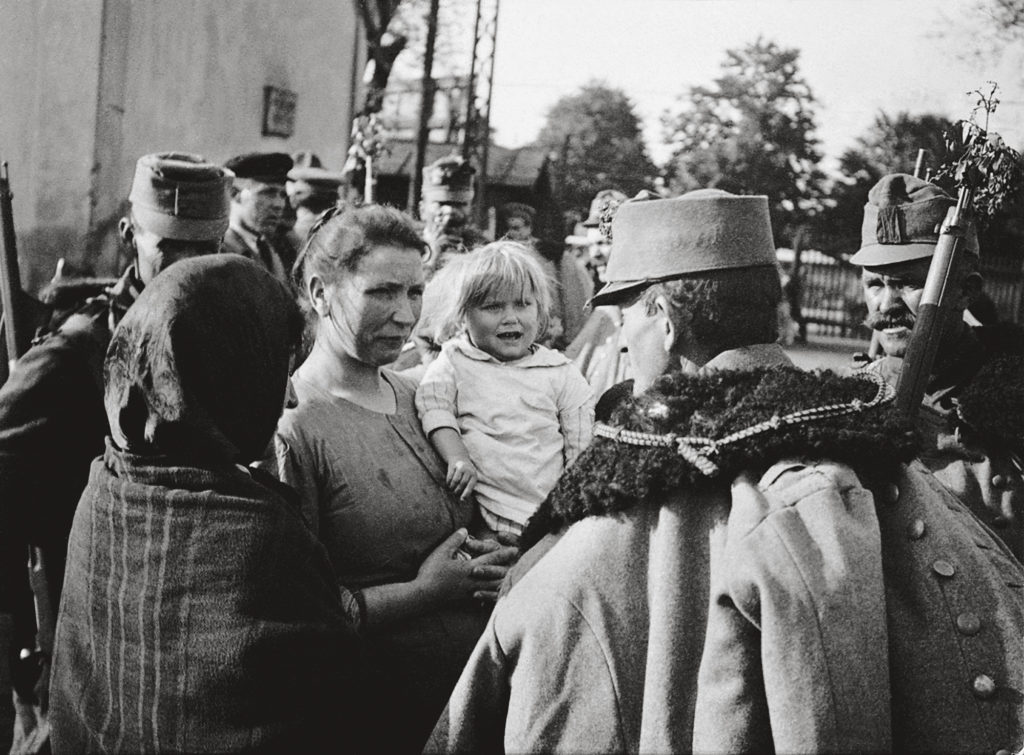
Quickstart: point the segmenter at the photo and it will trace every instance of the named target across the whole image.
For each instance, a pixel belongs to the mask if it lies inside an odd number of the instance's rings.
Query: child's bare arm
[[[447,477],[446,481],[450,489],[462,499],[467,499],[475,486],[477,479],[477,472],[459,432],[451,427],[439,427],[430,433],[430,440],[439,454],[447,464]]]

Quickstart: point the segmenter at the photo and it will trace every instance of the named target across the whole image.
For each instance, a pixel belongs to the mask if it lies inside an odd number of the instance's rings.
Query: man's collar
[[[751,370],[760,367],[785,366],[792,366],[793,362],[779,344],[775,343],[750,345],[724,351],[720,353],[702,367],[697,373],[702,375],[721,370]]]
[[[568,358],[559,352],[541,347],[535,344],[531,348],[531,352],[522,358],[508,362],[504,362],[473,345],[466,336],[460,336],[445,343],[443,348],[460,353],[467,357],[476,361],[489,362],[496,364],[505,364],[520,367],[541,367],[558,366],[569,362]]]
[[[234,231],[251,250],[258,250],[258,242],[259,234],[256,233],[246,228],[240,224],[231,224],[229,226],[230,230]]]

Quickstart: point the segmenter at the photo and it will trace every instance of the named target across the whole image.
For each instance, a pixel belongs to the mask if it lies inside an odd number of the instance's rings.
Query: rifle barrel
[[[962,314],[956,306],[959,292],[950,288],[959,283],[962,256],[967,253],[964,247],[970,222],[969,213],[971,190],[965,187],[960,190],[956,206],[950,209],[933,256],[919,305],[915,323],[897,383],[895,405],[897,411],[910,420],[915,419],[923,399],[943,335]]]
[[[22,341],[19,329],[23,321],[19,315],[17,297],[21,290],[15,232],[13,222],[12,194],[10,188],[7,161],[0,164],[0,224],[2,251],[0,258],[0,306],[2,306],[5,337],[10,369],[19,355],[19,345]]]

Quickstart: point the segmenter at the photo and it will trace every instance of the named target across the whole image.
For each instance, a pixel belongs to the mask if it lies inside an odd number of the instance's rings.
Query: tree
[[[978,53],[984,55],[986,51],[991,54],[993,44],[1001,49],[1018,45],[1024,38],[1024,0],[976,0],[969,12],[983,31],[987,33],[988,46],[983,43],[978,45]]]
[[[721,74],[710,87],[694,86],[682,98],[682,110],[663,114],[666,141],[674,150],[665,171],[670,189],[677,192],[716,187],[742,194],[768,194],[777,244],[791,240],[800,224],[817,209],[824,174],[817,167],[821,158],[816,137],[813,107],[816,102],[798,67],[799,51],[760,39],[739,50],[727,51]]]
[[[919,148],[927,151],[926,167],[933,171],[947,159],[944,134],[952,125],[948,119],[932,114],[913,115],[903,110],[894,116],[880,111],[867,131],[856,139],[855,145],[844,152],[839,161],[840,178],[831,185],[827,205],[818,219],[819,243],[834,254],[851,254],[859,248],[862,213],[869,190],[884,175],[896,172],[913,174]]]
[[[434,78],[465,77],[468,71],[472,50],[472,33],[476,4],[475,0],[442,0],[439,5],[437,32],[434,48]],[[398,4],[389,27],[391,33],[408,38],[406,49],[396,62],[397,78],[404,80],[418,80],[424,65],[427,30],[426,18],[429,0],[405,0]]]
[[[624,92],[599,81],[592,81],[582,87],[578,93],[562,97],[548,111],[545,124],[535,141],[557,159],[554,169],[558,199],[567,208],[586,209],[597,192],[607,188],[616,188],[630,195],[650,185],[657,171],[647,153],[640,120],[631,101]]]

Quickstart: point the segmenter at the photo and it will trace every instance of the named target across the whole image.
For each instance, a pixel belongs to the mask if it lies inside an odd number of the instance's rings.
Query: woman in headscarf
[[[113,335],[105,363],[105,404],[111,431],[104,456],[95,462],[74,519],[56,637],[50,707],[54,751],[307,751],[338,743],[357,661],[354,634],[325,551],[305,523],[292,490],[244,466],[260,456],[269,443],[284,402],[290,358],[301,331],[301,316],[285,287],[252,262],[231,254],[179,261],[147,287]]]

